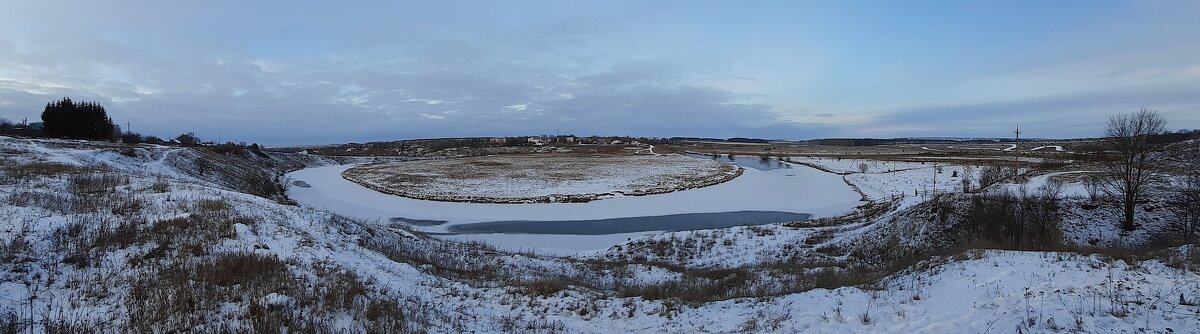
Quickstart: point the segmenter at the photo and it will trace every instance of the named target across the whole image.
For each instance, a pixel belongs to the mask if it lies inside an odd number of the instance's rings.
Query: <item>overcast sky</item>
[[[550,134],[785,138],[934,136],[1007,137],[1018,122],[1029,137],[1098,136],[1108,115],[1149,107],[1163,112],[1171,129],[1200,127],[1200,1],[813,1],[477,1],[353,1],[88,1],[3,0],[0,4],[0,118],[37,120],[46,102],[66,96],[100,101],[118,123],[140,133],[169,137],[191,130],[204,139],[234,140],[277,145],[352,142],[428,137]]]

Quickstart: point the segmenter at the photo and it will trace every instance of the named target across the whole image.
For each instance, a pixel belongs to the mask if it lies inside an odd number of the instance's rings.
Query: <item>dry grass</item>
[[[632,196],[656,194],[707,186],[727,181],[740,175],[741,170],[734,165],[681,156],[658,156],[627,154],[538,154],[534,155],[511,155],[439,160],[378,163],[350,168],[342,174],[344,178],[381,192],[407,197],[429,200],[496,203],[586,202],[617,192]],[[582,191],[564,191],[560,193],[537,193],[540,189],[587,189]],[[604,187],[599,187],[592,183],[593,179]]]
[[[96,169],[57,163],[43,162],[21,163],[6,159],[0,165],[0,171],[2,171],[5,178],[18,181],[36,177],[55,176],[67,174],[75,174],[90,173]]]

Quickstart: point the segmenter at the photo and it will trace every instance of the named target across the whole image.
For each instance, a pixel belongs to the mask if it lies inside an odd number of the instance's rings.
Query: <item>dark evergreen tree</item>
[[[61,100],[48,103],[41,115],[45,130],[48,135],[82,139],[109,139],[113,137],[115,126],[105,111],[104,107],[94,102],[81,102],[77,103],[68,98],[64,98]]]

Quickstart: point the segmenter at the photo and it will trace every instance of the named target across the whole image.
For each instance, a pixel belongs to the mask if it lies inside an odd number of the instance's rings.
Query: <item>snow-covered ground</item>
[[[656,195],[619,197],[585,203],[555,203],[499,204],[427,201],[381,193],[342,178],[341,173],[353,165],[310,168],[289,173],[288,179],[306,182],[311,187],[292,187],[288,196],[301,204],[371,221],[385,222],[394,217],[413,219],[447,221],[442,225],[419,228],[431,232],[446,232],[450,225],[491,221],[520,220],[553,221],[666,215],[670,214],[745,211],[777,211],[812,214],[818,217],[836,216],[847,212],[859,204],[860,197],[843,182],[840,176],[808,168],[779,169],[768,171],[745,169],[742,175],[730,181],[707,187]],[[486,241],[504,249],[517,250],[535,250],[559,254],[574,253],[590,253],[647,233],[590,236],[562,235],[515,235],[483,234],[448,236],[459,240],[478,239]]]
[[[439,160],[377,163],[356,166],[343,172],[343,176],[355,182],[382,192],[414,198],[431,200],[496,203],[579,202],[625,195],[639,195],[656,194],[707,186],[727,181],[737,176],[739,172],[737,165],[712,160],[696,159],[681,155],[659,155],[651,154],[624,154],[602,155],[589,154],[525,155],[506,155]]]
[[[926,260],[872,284],[689,303],[676,300],[684,272],[651,265],[590,262],[498,252],[439,240],[370,223],[356,222],[319,209],[289,205],[235,191],[192,175],[190,158],[204,157],[189,148],[140,148],[137,157],[114,155],[110,148],[61,147],[57,141],[29,141],[0,138],[4,153],[0,162],[0,317],[0,323],[31,321],[40,334],[43,320],[67,321],[76,331],[137,332],[132,322],[151,322],[158,331],[255,332],[260,321],[282,313],[292,319],[315,319],[339,331],[368,332],[367,324],[378,320],[379,301],[397,300],[409,326],[420,332],[528,333],[655,333],[756,332],[771,333],[1118,332],[1189,333],[1200,327],[1200,254],[1186,246],[1156,259],[1138,261],[1052,252],[977,251]],[[212,277],[172,275],[234,252],[279,259],[286,269],[277,275],[297,278],[296,284],[269,291],[254,290],[254,284],[214,284]],[[292,188],[292,194],[303,195],[305,189],[335,187],[339,166],[301,170],[296,177],[314,184],[312,188]],[[80,189],[78,175],[104,172],[120,176],[110,189],[92,193]],[[823,197],[841,188],[852,202],[858,198],[837,175],[812,171]],[[757,226],[705,231],[743,234],[747,251],[771,246]],[[784,169],[765,172],[746,170],[760,186],[803,175],[808,169]],[[343,307],[327,297],[350,277],[358,277],[362,289]],[[366,197],[346,197],[339,205],[357,201],[387,218],[386,201]],[[41,165],[28,175],[17,173],[36,161],[55,161],[81,168],[63,171]],[[658,295],[632,293],[615,288],[635,284],[653,287],[655,282],[666,282]],[[814,237],[833,227],[775,227],[760,227],[775,232],[791,230]],[[532,281],[576,278],[558,288],[540,289]],[[187,244],[175,231],[208,235],[204,244]],[[541,209],[546,216],[569,215],[570,209]],[[892,230],[894,237],[923,243],[900,229]],[[95,211],[71,207],[98,200]],[[264,282],[253,277],[235,277],[235,282]],[[157,162],[166,152],[175,152],[165,165]],[[602,217],[604,212],[588,209],[580,214]],[[330,267],[348,271],[337,274],[316,269]],[[174,280],[178,289],[155,289]],[[203,228],[178,222],[218,224]],[[769,267],[749,267],[749,272],[766,271]],[[151,301],[164,309],[146,309]],[[335,194],[306,193],[313,198]],[[83,252],[83,263],[73,253]]]
[[[815,165],[834,172],[844,173],[847,181],[855,185],[869,200],[878,200],[896,197],[916,198],[916,201],[905,201],[909,204],[918,203],[920,198],[927,198],[936,193],[944,193],[963,192],[962,179],[967,176],[972,180],[977,180],[981,169],[977,167],[947,162],[921,162],[887,161],[864,159],[848,159],[801,157],[791,157],[790,161]],[[866,168],[865,173],[860,170],[865,164]],[[972,186],[977,186],[978,182],[972,181]]]
[[[813,228],[798,228],[775,225],[661,233],[637,238],[595,256],[604,260],[641,259],[703,268],[732,268],[757,265],[774,261],[822,261],[841,258],[842,253],[833,250],[859,247],[899,235],[912,240],[900,240],[917,250],[927,248],[926,240],[944,240],[948,226],[929,222],[930,207],[913,213],[905,211],[924,203],[936,193],[940,195],[961,194],[964,174],[977,181],[982,168],[978,166],[856,159],[790,157],[793,161],[844,174],[844,179],[876,203],[888,203],[885,211],[866,217],[851,217],[833,225],[822,223]],[[1006,192],[1023,196],[1042,196],[1042,187],[1054,180],[1059,183],[1057,212],[1062,221],[1059,225],[1064,241],[1072,245],[1126,248],[1146,247],[1156,241],[1156,236],[1169,235],[1177,218],[1165,199],[1170,195],[1157,189],[1149,196],[1153,201],[1139,205],[1137,222],[1140,226],[1136,231],[1124,231],[1119,226],[1119,204],[1112,200],[1090,201],[1084,181],[1094,170],[1068,170],[1040,173],[994,184],[985,192]],[[978,191],[978,181],[970,183],[972,191]],[[866,164],[867,173],[860,172],[860,164]],[[940,166],[943,173],[935,173],[936,166]]]
[[[1030,149],[1030,151],[1037,151],[1049,148],[1052,148],[1054,151],[1061,152],[1065,151],[1063,147],[1059,145],[1048,145],[1044,146],[1041,146]]]
[[[921,272],[900,275],[886,279],[878,291],[849,287],[830,290],[821,289],[759,301],[739,300],[713,303],[683,312],[680,319],[708,319],[712,321],[692,323],[671,331],[686,332],[719,332],[736,331],[786,333],[976,333],[1003,332],[1036,333],[1071,332],[1112,332],[1195,333],[1200,326],[1200,306],[1179,304],[1181,294],[1187,299],[1200,297],[1200,275],[1169,267],[1158,261],[1143,262],[1132,266],[1123,262],[1070,254],[1033,252],[987,251],[972,254],[962,261],[933,265]],[[639,321],[629,324],[638,331],[653,331],[654,326],[636,327]]]

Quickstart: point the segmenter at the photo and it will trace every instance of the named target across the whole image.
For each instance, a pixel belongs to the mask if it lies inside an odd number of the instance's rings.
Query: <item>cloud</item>
[[[1200,93],[1190,88],[1171,85],[1160,85],[1128,88],[1107,89],[1085,92],[995,102],[916,108],[887,113],[870,119],[867,126],[875,136],[922,136],[931,133],[947,136],[990,137],[1009,137],[1016,126],[1021,126],[1024,134],[1031,137],[1050,138],[1088,137],[1102,135],[1105,120],[1112,115],[1132,112],[1142,108],[1158,110],[1168,118],[1170,128],[1194,126],[1200,120],[1194,108],[1200,99]]]
[[[957,30],[920,17],[861,19],[875,15],[830,4],[801,9],[760,5],[731,8],[636,2],[509,4],[214,2],[203,3],[68,3],[15,0],[0,15],[0,117],[36,119],[44,103],[65,96],[102,102],[116,119],[143,133],[166,136],[193,131],[205,138],[280,144],[384,140],[419,137],[511,135],[557,133],[668,136],[807,138],[824,136],[961,135],[1006,136],[1010,124],[1071,122],[1099,117],[1120,107],[1173,96],[1200,84],[1194,21],[1182,10],[1166,17],[1136,10],[1118,32],[1102,21],[1075,19],[1067,30],[1039,20],[1019,29],[1002,25]],[[927,38],[880,43],[875,34],[898,21]],[[1200,127],[1200,121],[1178,112],[1168,118],[1182,127]],[[1007,42],[972,49],[967,40]],[[1047,134],[1088,134],[1081,126]],[[1011,32],[1023,29],[1047,32],[1034,37]],[[1162,106],[1172,108],[1200,103],[1193,99]],[[791,13],[809,13],[820,20],[806,20]],[[829,37],[810,31],[835,31]]]

